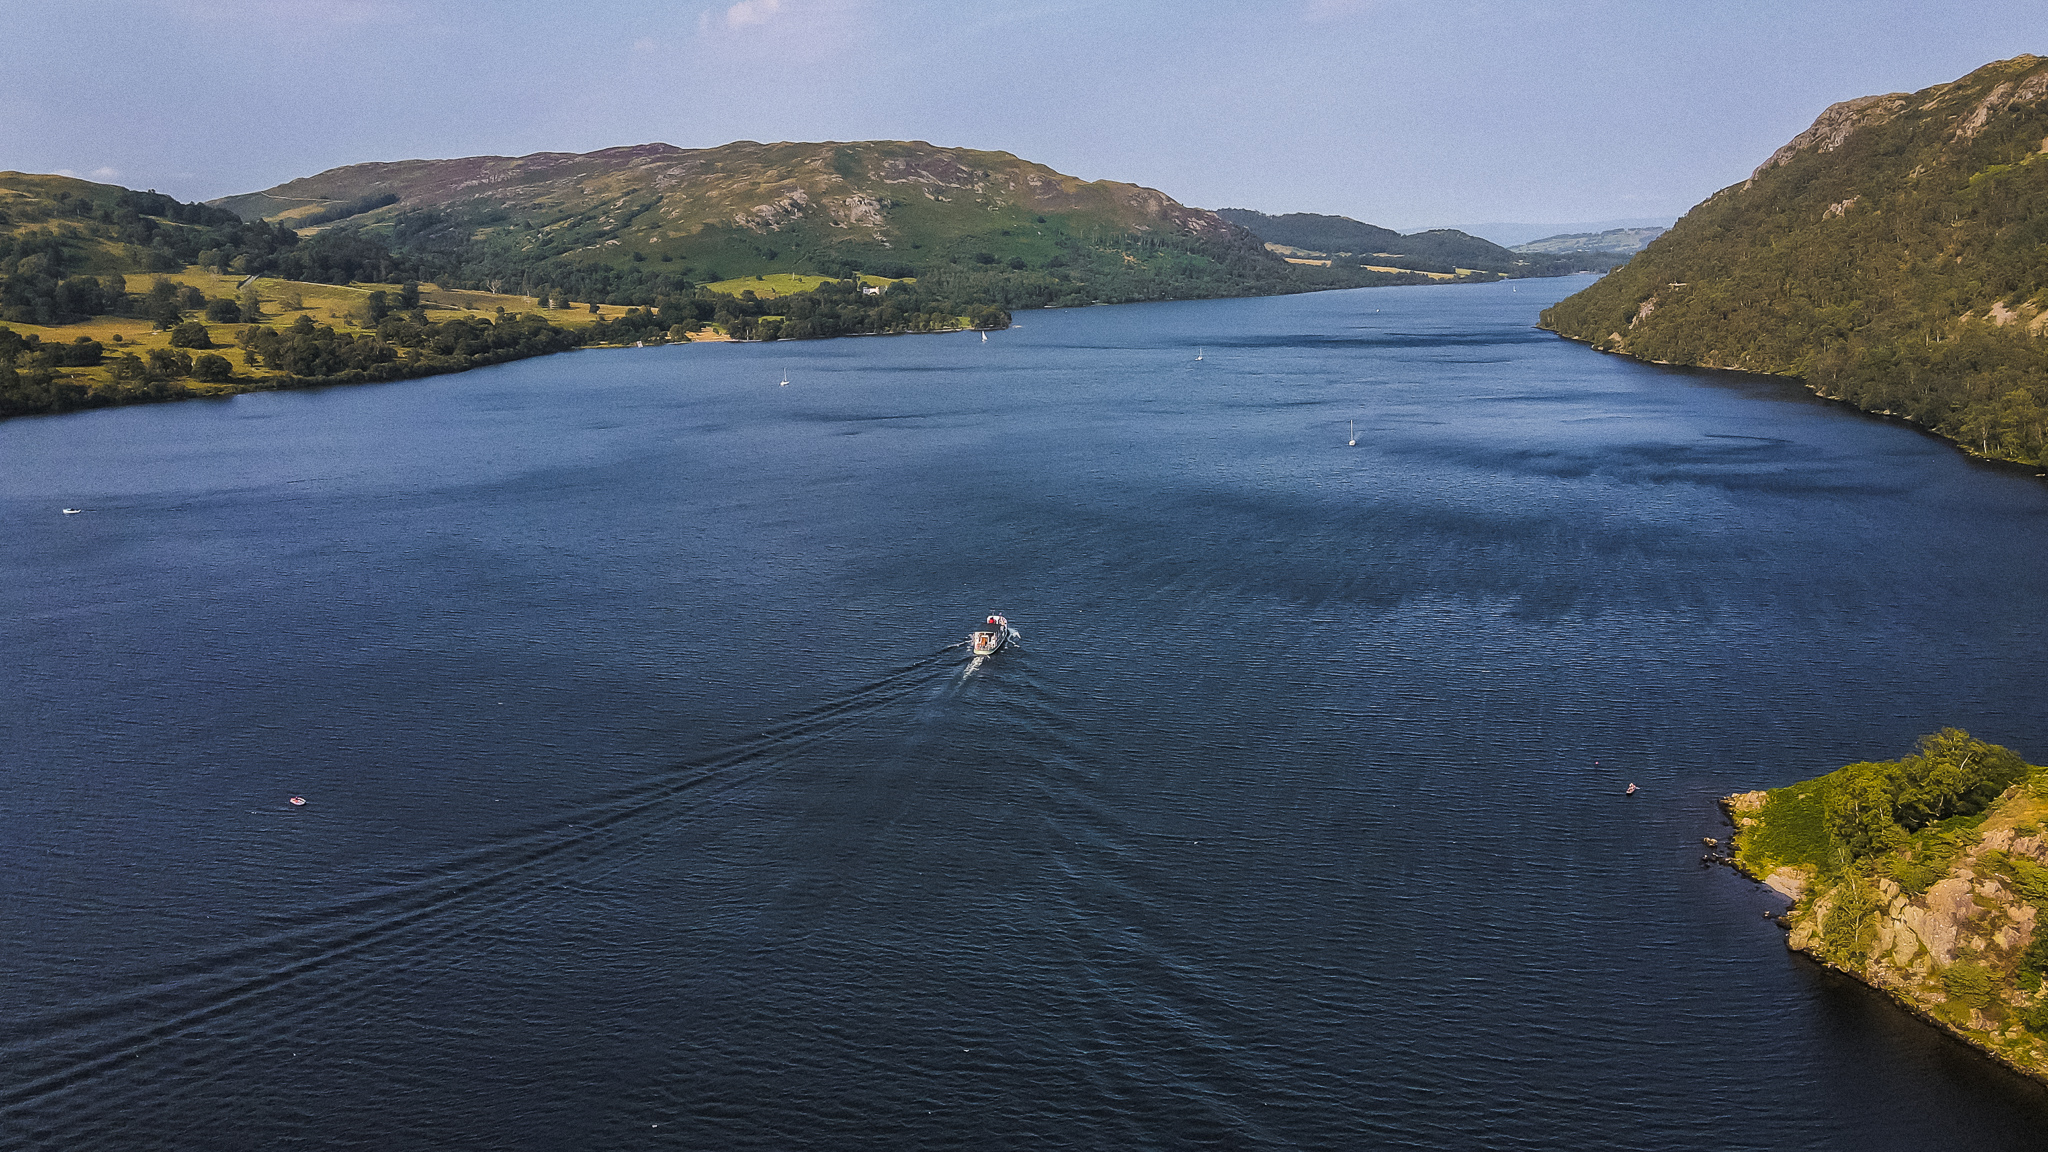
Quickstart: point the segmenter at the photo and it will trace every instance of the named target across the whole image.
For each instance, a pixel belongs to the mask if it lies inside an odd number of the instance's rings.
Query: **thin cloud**
[[[727,29],[736,31],[768,23],[784,8],[783,0],[740,0],[725,10],[722,22]]]
[[[860,53],[860,47],[886,19],[879,19],[870,0],[735,0],[699,14],[700,39],[712,60],[735,66],[756,67],[762,54],[772,54],[780,64],[816,67]]]

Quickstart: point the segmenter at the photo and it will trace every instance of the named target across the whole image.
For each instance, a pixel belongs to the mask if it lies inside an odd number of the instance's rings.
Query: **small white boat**
[[[971,635],[974,656],[981,657],[991,655],[999,651],[1007,645],[1011,637],[1011,632],[1006,618],[1001,615],[992,615],[987,618],[988,630],[976,631]]]
[[[1198,353],[1194,360],[1198,362],[1202,361],[1204,358],[1204,350],[1198,347]]]
[[[788,386],[790,382],[786,369],[783,378],[780,382],[780,386]]]
[[[62,508],[62,514],[69,515],[81,514],[86,510],[79,508]]]
[[[1351,423],[1351,436],[1349,442],[1349,446],[1356,446],[1357,442],[1355,428],[1355,419]]]
[[[981,342],[986,343],[988,339],[987,331],[983,331],[981,334]]]

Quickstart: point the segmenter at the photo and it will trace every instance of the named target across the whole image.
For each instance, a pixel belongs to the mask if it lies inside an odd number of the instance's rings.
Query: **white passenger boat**
[[[1007,645],[1011,637],[1011,630],[1005,617],[1000,615],[992,615],[987,618],[988,630],[975,631],[971,637],[975,656],[987,656],[999,651]]]

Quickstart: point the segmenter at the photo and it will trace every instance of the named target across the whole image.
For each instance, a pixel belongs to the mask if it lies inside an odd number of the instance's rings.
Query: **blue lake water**
[[[1944,724],[2048,758],[2048,487],[1775,380],[1661,369],[1593,353],[1530,328],[1577,280],[1035,312],[1001,334],[583,352],[432,380],[0,423],[0,1146],[27,1148],[1518,1148],[1999,1149],[2027,1146],[2048,1121],[2048,1094],[1783,948],[1768,892],[1699,860],[1719,796],[1899,753]],[[1023,642],[974,668],[960,641],[989,612],[1007,612]]]

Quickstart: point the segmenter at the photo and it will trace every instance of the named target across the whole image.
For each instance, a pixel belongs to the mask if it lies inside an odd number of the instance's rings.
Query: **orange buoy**
[[[289,798],[290,803],[295,806],[302,806],[306,804],[306,801],[303,797],[294,795]]]

